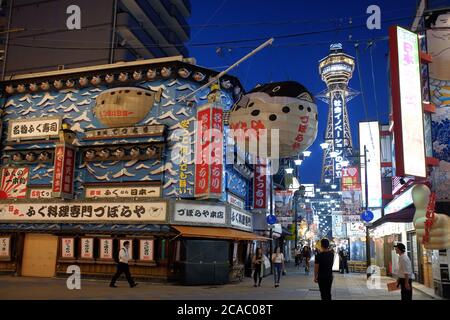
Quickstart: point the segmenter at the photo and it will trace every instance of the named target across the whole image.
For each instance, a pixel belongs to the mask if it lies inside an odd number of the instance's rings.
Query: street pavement
[[[0,300],[11,299],[52,300],[56,299],[111,300],[117,299],[132,300],[269,300],[320,300],[320,293],[317,285],[313,280],[312,271],[308,276],[302,271],[291,266],[287,267],[287,275],[281,277],[280,287],[275,288],[273,277],[269,275],[263,279],[261,287],[253,287],[253,279],[245,278],[242,282],[215,286],[187,286],[159,283],[140,282],[136,288],[129,288],[128,284],[123,277],[117,282],[118,288],[109,288],[109,281],[103,280],[81,279],[81,290],[69,290],[66,285],[66,278],[46,278],[16,277],[4,275],[0,276]],[[380,279],[380,289],[368,289],[366,283],[366,274],[343,274],[335,273],[332,291],[333,300],[400,300],[400,291],[388,292],[385,285],[394,279],[386,277]],[[414,288],[413,300],[427,300],[436,298]]]

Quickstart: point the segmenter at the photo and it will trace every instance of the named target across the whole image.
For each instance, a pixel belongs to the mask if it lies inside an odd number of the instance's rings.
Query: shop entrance
[[[47,277],[53,277],[55,273],[57,255],[58,237],[45,234],[27,234],[25,238],[22,263],[22,276]]]

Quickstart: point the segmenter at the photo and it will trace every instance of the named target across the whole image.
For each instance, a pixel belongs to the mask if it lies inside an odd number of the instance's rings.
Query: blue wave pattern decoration
[[[115,161],[91,162],[83,163],[81,154],[77,155],[75,173],[75,198],[79,199],[83,198],[83,183],[111,183],[149,181],[160,181],[163,187],[163,197],[176,197],[189,198],[193,197],[195,167],[194,162],[195,124],[197,108],[206,103],[209,88],[199,91],[194,97],[196,107],[189,106],[185,103],[178,102],[178,98],[198,89],[200,85],[180,78],[137,83],[136,87],[154,91],[162,90],[162,97],[160,102],[156,103],[143,120],[135,125],[142,125],[163,124],[167,126],[167,144],[163,159],[153,159],[142,161]],[[97,140],[93,142],[83,140],[85,131],[91,129],[100,129],[105,128],[94,115],[93,111],[97,96],[110,87],[104,86],[94,87],[90,86],[82,89],[70,89],[58,91],[40,92],[33,94],[15,94],[6,101],[3,126],[4,134],[8,129],[8,121],[18,119],[28,119],[58,116],[70,123],[77,137],[74,143],[78,146],[99,146],[112,142],[112,140]],[[179,165],[175,159],[179,154],[176,139],[173,134],[180,126],[181,121],[189,121],[187,131],[190,138],[192,157],[187,170],[187,186],[185,194],[180,194],[179,183]],[[30,166],[30,176],[29,185],[52,185],[53,163],[46,164],[34,164]],[[116,140],[112,143],[128,143],[132,142],[141,143],[162,141],[158,137]],[[231,94],[223,91],[222,98],[222,104],[225,110],[229,110],[234,102]],[[39,144],[31,142],[20,146],[31,149],[55,147],[53,143]]]

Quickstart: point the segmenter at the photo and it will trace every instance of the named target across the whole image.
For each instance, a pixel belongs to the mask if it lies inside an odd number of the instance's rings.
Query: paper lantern
[[[317,107],[312,96],[304,86],[294,81],[271,83],[256,87],[247,94],[243,95],[240,99],[233,107],[231,111],[229,120],[230,128],[234,130],[235,135],[239,129],[246,133],[245,138],[247,142],[247,151],[254,155],[266,158],[286,158],[295,156],[309,147],[314,141],[317,135],[318,123]],[[259,141],[262,133],[261,129],[267,129],[267,156],[261,153],[257,154],[256,149],[249,148],[248,142],[253,140],[248,137],[253,137]],[[279,135],[279,139],[271,138],[272,129],[278,129]],[[273,155],[271,149],[273,144],[278,144],[278,156],[275,149]],[[262,139],[260,143],[266,143]],[[242,139],[245,136],[240,135]]]
[[[144,119],[153,106],[154,102],[154,93],[146,89],[131,87],[121,87],[103,91],[96,99],[96,105],[93,110],[94,114],[102,124],[108,127],[112,127],[131,126]]]

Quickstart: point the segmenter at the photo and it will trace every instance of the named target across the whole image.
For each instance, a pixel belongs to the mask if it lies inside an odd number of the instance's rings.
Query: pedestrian
[[[295,250],[295,265],[296,267],[300,267],[301,261],[301,251],[299,247],[296,247]]]
[[[306,245],[303,249],[303,251],[302,255],[305,261],[305,273],[308,274],[309,274],[310,266],[311,251],[310,247]]]
[[[117,270],[112,279],[110,285],[110,287],[117,287],[115,284],[116,280],[119,278],[122,273],[124,273],[131,288],[132,288],[138,285],[137,284],[132,278],[130,273],[129,268],[128,262],[130,258],[129,254],[129,250],[130,242],[126,240],[123,244],[123,246],[119,251],[119,260],[117,264]]]
[[[263,273],[263,265],[264,267],[263,260],[262,248],[257,248],[255,256],[254,256],[252,261],[254,270],[254,276],[253,274],[254,282],[254,287],[261,286],[262,277]],[[258,281],[258,286],[257,284]]]
[[[397,243],[394,247],[396,251],[399,256],[398,269],[397,276],[398,274],[397,287],[401,285],[401,300],[407,301],[412,299],[412,280],[414,279],[414,275],[412,271],[412,266],[411,262],[409,258],[405,253],[406,249],[405,245],[402,243]]]
[[[321,248],[320,253],[317,254],[315,258],[314,277],[314,282],[318,283],[321,294],[322,300],[331,300],[331,290],[333,279],[332,269],[334,261],[334,252],[330,248],[330,244],[328,239],[321,239]]]
[[[274,266],[274,277],[275,287],[278,287],[280,282],[281,274],[284,269],[284,256],[282,252],[281,254],[281,248],[277,246],[275,253],[272,254],[272,262]]]

